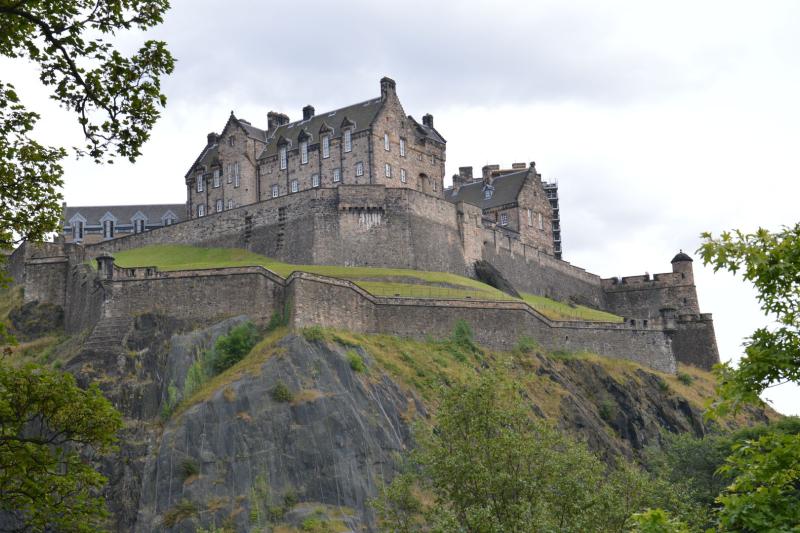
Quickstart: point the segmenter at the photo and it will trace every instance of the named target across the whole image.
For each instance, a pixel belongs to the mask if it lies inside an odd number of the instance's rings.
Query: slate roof
[[[454,203],[461,201],[486,209],[514,203],[516,202],[529,170],[525,169],[518,172],[502,175],[494,178],[491,185],[494,189],[491,199],[484,199],[484,182],[480,180],[461,186],[456,194],[454,187],[445,190],[445,199]]]
[[[688,255],[681,250],[671,261],[671,263],[682,262],[693,262],[693,259]]]
[[[120,224],[130,224],[133,216],[139,211],[147,217],[148,224],[160,223],[163,215],[170,211],[176,215],[177,221],[186,220],[186,204],[180,204],[160,204],[138,205],[106,206],[66,206],[63,217],[63,224],[68,225],[73,216],[78,213],[87,220],[86,224],[92,226],[101,225],[100,219],[108,212],[116,218]]]
[[[253,126],[247,121],[243,119],[236,119],[238,123],[246,132],[248,136],[252,138],[260,141],[265,142],[267,138],[267,131]]]
[[[278,127],[266,146],[258,158],[273,156],[278,153],[277,141],[283,138],[290,142],[290,147],[298,147],[298,136],[303,130],[311,136],[311,144],[318,141],[321,127],[325,124],[330,128],[332,137],[341,137],[341,125],[345,118],[355,124],[354,131],[360,131],[368,128],[381,108],[381,98],[376,98],[334,110],[317,114],[307,120],[297,121]]]
[[[190,167],[185,175],[188,178],[195,168],[201,164],[207,167],[214,162],[218,162],[219,158],[218,153],[218,141],[206,145]],[[228,121],[223,129],[223,133],[229,122],[233,121],[245,131],[247,136],[265,143],[267,136],[267,131],[253,126],[246,120],[236,118],[232,112]]]

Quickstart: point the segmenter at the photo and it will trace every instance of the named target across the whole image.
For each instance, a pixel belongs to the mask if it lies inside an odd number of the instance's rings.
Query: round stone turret
[[[693,284],[693,265],[692,267],[693,260],[689,255],[680,250],[671,261],[673,272],[682,274],[683,279],[687,280],[689,283]]]

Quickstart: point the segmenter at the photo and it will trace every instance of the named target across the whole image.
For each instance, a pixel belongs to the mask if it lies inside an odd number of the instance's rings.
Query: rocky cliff
[[[218,338],[248,317],[235,317],[215,324],[181,322],[166,316],[147,314],[136,317],[105,319],[85,335],[69,339],[57,338],[48,350],[47,359],[74,373],[82,383],[98,382],[127,420],[119,451],[101,466],[110,479],[107,496],[114,519],[114,529],[121,532],[172,531],[188,532],[222,526],[236,531],[300,531],[323,525],[330,531],[369,531],[374,522],[368,503],[384,480],[392,478],[404,452],[413,446],[411,424],[435,411],[440,387],[493,367],[507,368],[525,387],[532,411],[569,431],[607,457],[636,457],[646,445],[658,443],[661,431],[703,433],[707,430],[701,415],[703,401],[714,389],[709,375],[686,366],[677,377],[646,370],[631,363],[584,354],[545,353],[531,340],[524,338],[513,352],[492,352],[454,341],[419,341],[314,329],[295,332],[280,328],[271,332],[238,364],[188,392],[187,379],[191,366]],[[768,413],[751,413],[750,420],[766,417]],[[31,345],[17,351],[31,355]]]

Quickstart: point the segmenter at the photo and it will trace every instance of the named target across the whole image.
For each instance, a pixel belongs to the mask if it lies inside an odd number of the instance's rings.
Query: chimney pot
[[[302,113],[303,111],[303,120],[308,120],[314,116],[315,114],[315,110],[313,106],[309,105],[308,105],[303,108]]]
[[[396,82],[392,79],[388,77],[384,76],[380,81],[381,93],[381,98],[385,100],[390,93],[396,93]]]
[[[423,116],[423,124],[429,128],[433,128],[433,116],[429,113]]]
[[[218,135],[214,132],[212,132],[207,134],[207,143],[209,144],[213,144],[217,142],[218,140]]]
[[[277,128],[281,126],[289,123],[289,117],[285,114],[278,112],[273,111],[269,111],[267,115],[268,123],[268,135],[271,136],[275,132]]]

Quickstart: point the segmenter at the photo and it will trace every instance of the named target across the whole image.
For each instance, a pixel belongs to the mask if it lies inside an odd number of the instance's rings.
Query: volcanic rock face
[[[225,333],[248,317],[234,317],[215,324],[186,323],[160,315],[148,314],[135,317],[103,319],[88,336],[72,340],[65,369],[74,373],[81,384],[97,382],[126,419],[118,453],[99,465],[109,480],[106,495],[116,532],[180,531],[191,532],[200,527],[225,527],[234,532],[259,531],[278,525],[299,527],[310,518],[334,525],[336,530],[373,531],[375,523],[368,501],[377,494],[380,484],[391,479],[412,442],[410,423],[428,413],[413,388],[396,381],[389,365],[382,369],[366,349],[343,342],[329,342],[286,331],[257,346],[241,364],[212,379],[178,405],[191,365]],[[585,441],[605,457],[636,457],[645,446],[658,443],[661,431],[704,433],[699,403],[682,397],[675,379],[627,363],[599,358],[560,357],[531,352],[521,358],[518,371],[537,378],[542,390],[531,389],[528,399],[533,413],[550,416],[562,428]],[[365,363],[366,371],[351,362],[355,356]],[[377,337],[370,350],[382,345]]]

